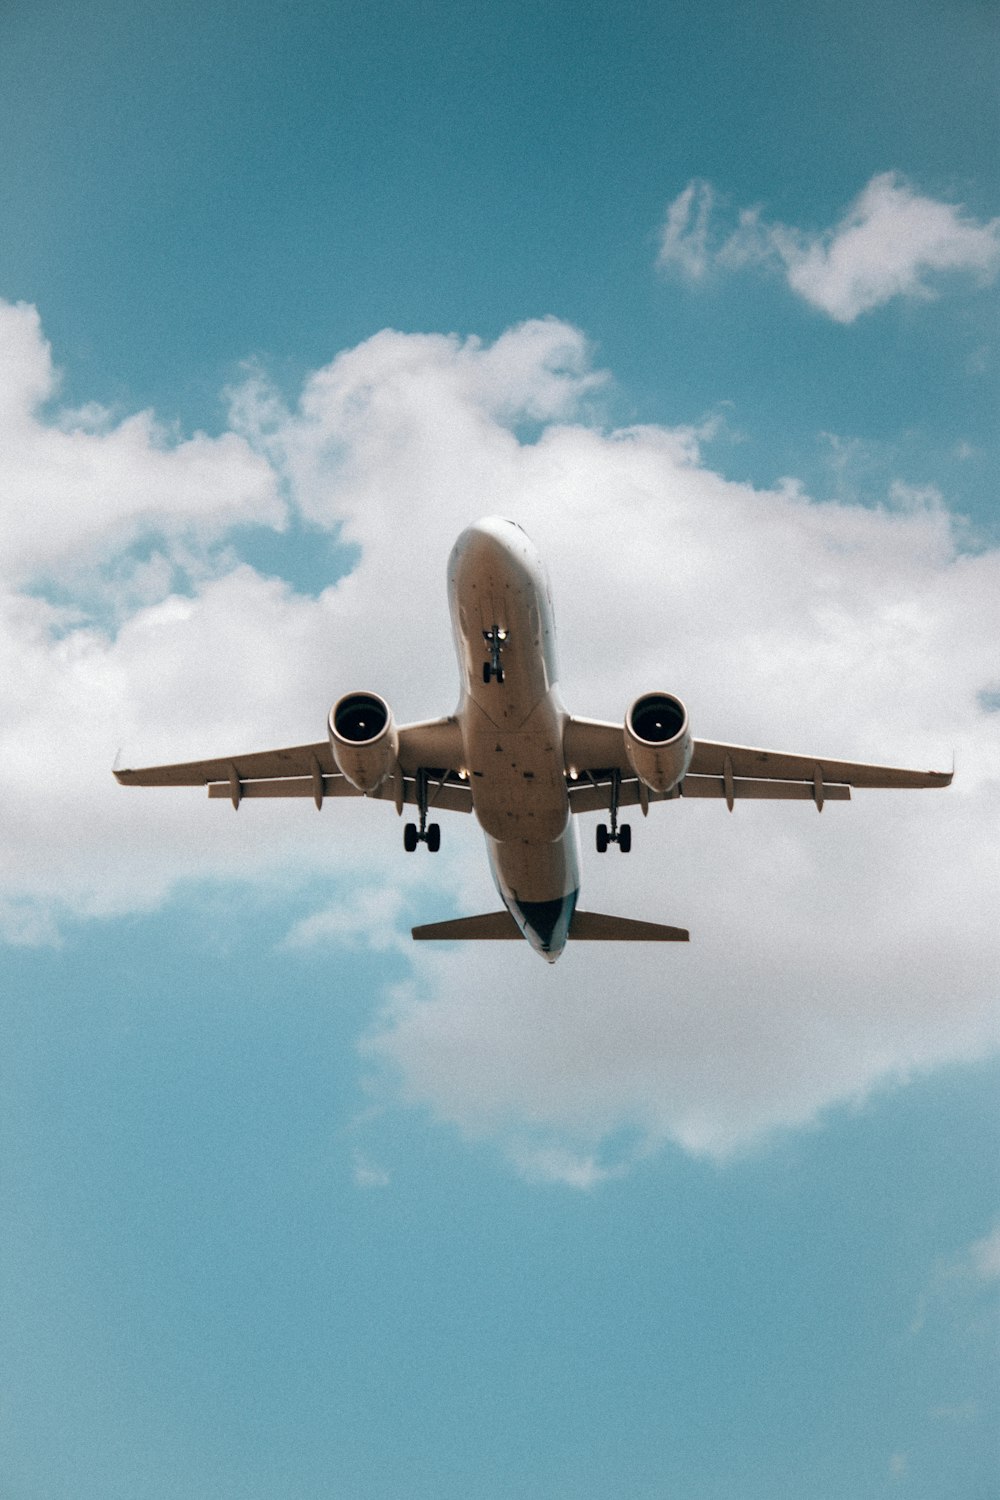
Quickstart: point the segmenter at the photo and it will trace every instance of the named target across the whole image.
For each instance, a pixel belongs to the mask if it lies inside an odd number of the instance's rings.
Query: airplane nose
[[[501,516],[487,516],[473,523],[461,534],[456,545],[456,550],[464,543],[471,544],[480,543],[491,544],[499,543],[509,545],[516,535],[525,536],[523,529],[515,522]]]
[[[475,569],[488,564],[501,552],[509,553],[511,543],[518,534],[523,535],[514,524],[499,517],[489,517],[472,524],[463,531],[455,542],[449,561],[449,576],[455,577],[456,572],[470,568]]]

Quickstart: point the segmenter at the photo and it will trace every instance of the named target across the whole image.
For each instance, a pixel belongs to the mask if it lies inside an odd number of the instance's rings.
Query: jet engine
[[[398,734],[391,711],[385,701],[375,693],[355,692],[341,697],[331,710],[329,717],[329,739],[334,759],[339,769],[348,781],[362,793],[374,792],[397,768]]]
[[[635,774],[652,791],[663,793],[670,791],[684,776],[690,762],[693,748],[689,728],[687,710],[679,699],[667,693],[653,692],[642,695],[631,706],[626,716],[624,727],[626,754]]]

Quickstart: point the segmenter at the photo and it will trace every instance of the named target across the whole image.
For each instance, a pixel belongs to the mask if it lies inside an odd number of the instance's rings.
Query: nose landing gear
[[[598,853],[604,854],[611,843],[617,844],[621,853],[626,854],[631,851],[631,829],[629,824],[618,824],[618,810],[621,776],[619,771],[613,771],[611,785],[610,825],[598,824],[596,830],[596,848]]]
[[[428,801],[427,792],[427,772],[421,767],[417,772],[416,779],[417,800],[419,812],[419,826],[413,823],[407,823],[404,828],[404,847],[407,852],[414,852],[420,842],[425,843],[430,853],[439,852],[441,839],[440,826],[436,823],[427,824]]]
[[[501,655],[508,638],[508,631],[495,623],[490,629],[483,631],[483,636],[489,651],[489,660],[483,663],[483,681],[488,684],[493,678],[498,684],[502,684],[504,680],[504,673],[501,659]]]

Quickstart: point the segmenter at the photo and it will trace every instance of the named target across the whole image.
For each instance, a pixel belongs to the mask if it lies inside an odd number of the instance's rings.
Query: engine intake
[[[372,793],[397,770],[398,734],[389,705],[380,696],[365,692],[354,692],[341,697],[331,710],[329,718],[329,738],[334,760],[345,778],[361,792]]]
[[[667,693],[651,692],[640,697],[632,704],[625,719],[624,732],[626,752],[630,763],[637,776],[650,790],[662,793],[670,791],[684,777],[691,759],[693,747],[689,730],[687,710],[679,699]]]

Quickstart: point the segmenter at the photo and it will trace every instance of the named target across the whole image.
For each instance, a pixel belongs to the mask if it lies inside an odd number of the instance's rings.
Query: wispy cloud
[[[740,211],[734,228],[726,225],[724,208],[710,183],[693,180],[668,207],[656,263],[662,271],[676,270],[694,281],[703,281],[711,271],[733,271],[749,266],[770,267],[782,272],[792,292],[843,325],[897,297],[926,300],[937,295],[943,275],[961,273],[982,285],[994,280],[1000,268],[1000,218],[981,223],[957,205],[922,195],[896,172],[874,175],[834,227],[814,233],[765,219],[759,206]]]
[[[986,1283],[1000,1281],[1000,1222],[988,1235],[974,1242],[970,1247],[967,1260],[970,1272],[979,1282]]]
[[[657,264],[662,269],[677,269],[695,281],[703,279],[715,262],[718,252],[709,245],[709,234],[717,196],[708,181],[693,180],[669,206],[662,230]]]
[[[343,895],[331,906],[301,919],[294,924],[284,940],[284,946],[295,951],[334,944],[365,944],[379,950],[408,945],[409,936],[400,932],[398,924],[404,902],[403,893],[398,887],[376,887],[367,885]]]
[[[353,1179],[356,1186],[363,1189],[374,1189],[385,1188],[391,1185],[391,1174],[359,1151],[354,1154],[352,1166]]]
[[[951,1309],[966,1303],[970,1297],[992,1297],[996,1285],[1000,1280],[1000,1221],[984,1236],[976,1240],[957,1253],[940,1259],[936,1265],[929,1285],[921,1295],[910,1331],[914,1334],[921,1333],[935,1308],[943,1307]],[[954,1419],[971,1415],[968,1406],[957,1408],[940,1408],[933,1415]]]

